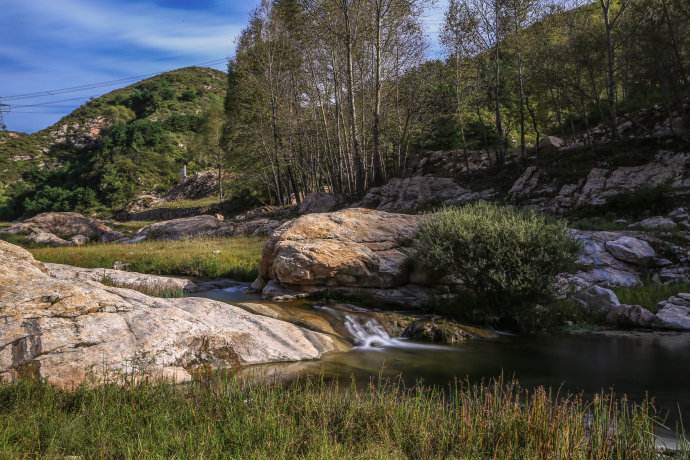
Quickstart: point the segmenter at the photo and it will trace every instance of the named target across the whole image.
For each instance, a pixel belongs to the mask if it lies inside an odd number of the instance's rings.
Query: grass
[[[620,459],[641,460],[661,458],[655,447],[653,409],[649,403],[632,404],[611,395],[601,395],[589,403],[578,397],[559,398],[542,389],[527,391],[515,384],[457,385],[446,391],[424,387],[406,388],[396,383],[377,383],[364,389],[316,380],[303,380],[286,384],[271,383],[249,384],[225,376],[181,386],[144,383],[127,387],[109,386],[65,392],[44,384],[23,382],[0,386],[0,459],[62,459],[71,456],[93,459],[426,459]]]
[[[606,216],[598,216],[586,217],[574,220],[571,224],[572,227],[580,230],[593,231],[615,231],[626,230],[628,226],[631,222],[625,223],[621,223],[615,222],[615,217],[608,215]]]
[[[35,258],[43,262],[57,263],[87,268],[112,268],[115,261],[127,264],[128,271],[162,275],[176,275],[209,278],[227,277],[243,281],[250,281],[256,278],[263,242],[260,238],[244,238],[182,240],[178,241],[147,241],[136,244],[95,244],[78,247],[34,248],[30,250]]]
[[[613,289],[622,304],[633,305],[639,305],[656,314],[659,302],[663,301],[681,292],[690,292],[690,283],[685,282],[668,284],[654,283],[646,283],[642,286],[629,288],[621,287]]]
[[[179,209],[196,208],[209,207],[220,203],[220,199],[216,196],[212,196],[194,200],[186,200],[164,201],[159,202],[153,205],[152,208],[162,208]]]

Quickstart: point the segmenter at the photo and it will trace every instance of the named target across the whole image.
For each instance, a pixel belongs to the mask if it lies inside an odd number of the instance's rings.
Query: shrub
[[[551,288],[555,275],[568,269],[573,265],[578,245],[569,238],[565,224],[536,213],[483,203],[479,203],[460,208],[448,208],[426,217],[422,223],[415,242],[417,263],[435,278],[448,276],[457,279],[475,311],[472,315],[475,319],[497,319],[521,322],[520,313],[526,313],[526,307],[550,300]]]

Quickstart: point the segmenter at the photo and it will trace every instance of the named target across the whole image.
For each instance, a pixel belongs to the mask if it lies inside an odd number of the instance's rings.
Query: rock
[[[609,243],[629,236],[618,232],[604,232],[571,230],[569,234],[582,245],[577,262],[581,267],[581,271],[576,274],[581,279],[591,284],[598,284],[610,287],[618,286],[633,287],[641,284],[639,267],[635,265],[616,258],[606,247]]]
[[[81,246],[86,244],[89,242],[89,238],[84,235],[76,235],[72,237],[71,236],[70,240],[73,244],[77,246]]]
[[[690,191],[690,168],[686,167],[690,159],[690,153],[682,153],[666,151],[659,151],[651,162],[636,166],[627,166],[610,169],[600,167],[591,169],[587,176],[571,183],[561,183],[559,179],[555,178],[533,166],[528,167],[514,183],[507,196],[520,204],[551,213],[562,214],[577,208],[604,205],[614,197],[647,189],[661,187],[668,187],[670,196],[686,196]]]
[[[622,305],[614,292],[608,289],[597,286],[593,286],[578,292],[571,298],[587,309],[592,314],[609,324],[620,327],[643,327],[645,328],[654,326],[657,322],[656,316],[648,310],[640,306],[634,305]]]
[[[191,200],[203,198],[211,196],[218,191],[218,176],[217,171],[202,171],[185,178],[165,195],[164,199],[168,201],[182,200],[187,199]]]
[[[620,302],[617,296],[612,290],[598,286],[592,286],[592,287],[578,291],[573,297],[573,299],[588,309],[596,314],[607,314],[612,310],[620,306]]]
[[[328,291],[339,295],[375,298],[380,302],[406,306],[409,301],[415,301],[424,289],[410,286],[410,243],[416,233],[419,220],[418,216],[389,213],[364,209],[347,209],[338,212],[306,215],[285,224],[275,231],[264,247],[260,271],[261,277],[271,285],[271,280],[287,288],[302,292]]]
[[[99,240],[103,242],[110,242],[122,238],[122,234],[114,231],[102,222],[78,213],[68,212],[50,212],[37,215],[20,223],[15,224],[3,231],[12,234],[19,234],[26,235],[36,240],[43,239],[53,239],[54,243],[61,245],[58,241],[49,236],[33,237],[29,236],[33,233],[50,233],[63,240],[78,236],[87,238],[89,241],[94,240]]]
[[[598,284],[610,287],[633,287],[640,286],[642,282],[639,274],[635,272],[630,272],[608,267],[604,268],[595,268],[588,271],[581,271],[576,274],[578,278],[590,284]]]
[[[212,281],[198,281],[186,278],[145,274],[134,272],[124,271],[120,269],[84,268],[58,264],[45,263],[44,266],[51,277],[62,280],[94,281],[112,286],[138,290],[152,290],[175,291],[187,293],[192,293],[238,286],[237,282],[227,279],[216,279]],[[122,262],[118,265],[122,268]]]
[[[456,322],[440,318],[430,318],[428,319],[420,319],[413,322],[405,329],[402,335],[405,338],[419,341],[451,345],[461,343],[476,337],[476,335],[469,332],[468,328]]]
[[[162,201],[160,198],[154,195],[145,194],[137,197],[126,205],[126,211],[129,213],[138,213],[151,208]]]
[[[458,202],[463,196],[473,193],[457,185],[452,179],[428,176],[415,176],[407,178],[393,178],[384,186],[371,189],[359,204],[360,207],[375,209],[382,211],[402,213],[413,213],[439,206],[451,201]]]
[[[404,285],[407,280],[409,257],[404,248],[416,233],[419,220],[417,216],[403,215],[363,209],[348,209],[334,213],[306,215],[284,225],[274,232],[264,248],[261,265],[261,276],[266,280],[275,280],[287,286],[345,286],[363,288],[390,288]]]
[[[140,229],[132,239],[133,241],[152,240],[174,240],[187,239],[196,237],[227,236],[232,236],[233,228],[222,221],[211,215],[203,215],[193,217],[177,219],[155,223]]]
[[[617,259],[640,266],[649,266],[656,256],[654,249],[645,241],[640,240],[636,238],[623,236],[615,240],[606,242],[606,249]]]
[[[271,280],[262,288],[261,292],[263,298],[278,302],[290,301],[301,298],[305,298],[308,294],[306,293],[302,293],[289,289],[282,286],[274,280]]]
[[[678,225],[672,219],[659,216],[648,218],[631,226],[633,228],[639,228],[650,231],[673,231],[677,229]]]
[[[338,207],[340,200],[334,195],[330,193],[320,192],[316,192],[306,195],[299,208],[299,214],[301,215],[315,213],[323,213],[333,211]]]
[[[212,215],[201,215],[197,216],[170,220],[154,223],[139,230],[129,241],[133,243],[148,240],[174,240],[213,237],[219,238],[235,236],[267,236],[283,223],[281,221],[264,218],[259,218],[252,220],[234,220],[228,221]]]
[[[662,327],[675,330],[681,330],[686,331],[690,330],[690,294],[682,293],[662,302],[658,306],[659,309],[657,315]]]
[[[553,153],[565,146],[564,140],[558,137],[552,136],[546,136],[541,139],[538,146],[540,152],[549,153]]]
[[[539,172],[536,166],[529,166],[516,181],[511,188],[508,193],[512,197],[516,197],[529,195],[539,184]]]
[[[682,208],[678,208],[674,209],[670,214],[669,212],[668,218],[672,219],[674,222],[678,223],[682,222],[687,221],[690,217],[686,209],[681,207]]]
[[[240,365],[319,358],[325,352],[343,349],[342,343],[334,337],[305,329],[286,322],[249,313],[240,308],[221,302],[201,298],[163,299],[153,298],[132,290],[109,287],[93,281],[75,279],[63,280],[49,276],[44,265],[34,260],[30,253],[16,246],[0,241],[0,259],[4,262],[0,275],[0,362],[0,380],[8,381],[22,376],[46,379],[50,383],[67,388],[84,383],[123,382],[121,376],[134,374],[179,381],[189,380],[194,370],[200,367],[235,367]]]
[[[25,235],[26,240],[37,245],[54,246],[54,247],[67,246],[74,244],[73,242],[65,240],[52,233],[51,233],[36,229]]]

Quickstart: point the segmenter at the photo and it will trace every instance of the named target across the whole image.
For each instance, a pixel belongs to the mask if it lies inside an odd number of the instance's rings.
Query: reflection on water
[[[337,331],[345,329],[359,346],[348,352],[330,354],[317,361],[263,365],[243,369],[238,373],[249,378],[266,378],[289,379],[309,375],[345,381],[355,380],[364,383],[378,377],[399,377],[409,384],[421,382],[429,385],[446,386],[457,379],[477,382],[498,377],[515,378],[525,387],[546,386],[562,392],[574,392],[588,395],[611,390],[637,400],[653,397],[661,416],[668,417],[668,423],[673,427],[679,419],[678,414],[682,413],[685,427],[690,426],[690,334],[649,332],[605,333],[531,337],[505,336],[497,340],[473,341],[454,347],[426,346],[392,338],[377,323],[368,323],[366,317],[357,317],[357,311],[331,311],[329,317]],[[228,299],[227,294],[222,300],[238,302],[247,300],[247,293],[238,293],[235,299]],[[320,314],[316,309],[308,309],[313,314]],[[294,308],[304,312],[304,306]],[[322,316],[327,308],[320,308]]]
[[[660,416],[666,417],[669,425],[676,427],[679,412],[683,414],[684,426],[690,426],[690,334],[637,333],[633,334],[594,334],[541,337],[505,337],[499,340],[470,342],[457,347],[439,347],[435,349],[386,347],[377,350],[355,349],[346,353],[331,354],[318,361],[257,366],[241,371],[248,376],[292,379],[301,376],[317,376],[346,381],[354,380],[364,383],[380,376],[401,378],[408,384],[423,383],[431,385],[445,386],[458,379],[473,382],[499,377],[516,378],[525,387],[546,386],[562,392],[583,393],[587,396],[603,391],[613,390],[618,394],[625,394],[635,400],[643,400],[647,395],[654,398]]]

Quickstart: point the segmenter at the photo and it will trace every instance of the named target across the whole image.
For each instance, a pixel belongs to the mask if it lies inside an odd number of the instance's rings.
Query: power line
[[[66,94],[73,92],[78,92],[87,90],[107,87],[155,76],[175,69],[152,73],[136,75],[108,81],[97,82],[75,86],[42,91],[31,93],[17,94],[3,97],[3,100],[10,101],[14,100],[31,99]],[[226,62],[227,58],[224,57],[208,61],[202,63],[192,64],[189,66],[214,66]]]

